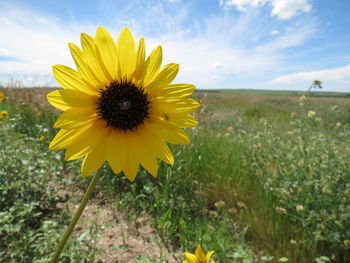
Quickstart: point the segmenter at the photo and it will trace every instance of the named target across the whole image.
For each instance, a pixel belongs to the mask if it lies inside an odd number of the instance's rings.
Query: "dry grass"
[[[25,103],[29,105],[32,105],[34,109],[41,109],[48,110],[48,109],[52,110],[53,108],[49,104],[46,99],[46,95],[50,92],[56,89],[57,88],[0,88],[0,91],[2,91],[6,94],[6,98],[4,99],[7,99],[16,103]]]

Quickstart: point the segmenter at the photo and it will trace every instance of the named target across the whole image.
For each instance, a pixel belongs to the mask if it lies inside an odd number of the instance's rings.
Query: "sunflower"
[[[204,254],[200,245],[198,245],[195,250],[195,254],[189,253],[190,252],[185,252],[184,254],[186,258],[183,262],[184,263],[215,263],[214,261],[210,261],[210,258],[214,252],[215,251],[209,251],[206,255]]]
[[[133,36],[127,27],[122,30],[116,43],[106,29],[99,27],[94,38],[84,33],[80,34],[82,50],[72,43],[68,44],[75,63],[77,70],[61,65],[53,65],[53,73],[57,81],[63,88],[52,92],[47,95],[49,103],[60,110],[64,111],[53,126],[61,129],[50,143],[49,149],[66,149],[65,160],[72,160],[84,157],[81,168],[82,176],[88,176],[97,170],[107,161],[115,174],[123,171],[130,181],[134,180],[141,164],[151,175],[156,176],[158,171],[158,163],[157,158],[171,165],[174,163],[174,158],[166,143],[179,144],[188,144],[190,141],[187,134],[182,128],[196,126],[196,121],[190,113],[200,106],[196,100],[186,97],[193,93],[195,86],[188,84],[170,84],[178,73],[179,65],[172,63],[161,68],[162,58],[162,50],[161,46],[156,47],[145,60],[144,38],[140,39],[136,48]]]
[[[5,98],[5,94],[4,93],[0,91],[0,101],[1,103],[4,99]]]
[[[8,112],[4,110],[2,111],[0,111],[0,120],[7,117],[8,116]]]

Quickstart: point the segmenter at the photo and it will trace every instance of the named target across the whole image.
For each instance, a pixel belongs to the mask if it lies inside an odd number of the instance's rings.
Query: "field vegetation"
[[[134,183],[130,183],[124,175],[114,175],[106,164],[102,179],[95,190],[95,198],[102,198],[112,207],[121,212],[128,223],[137,225],[141,216],[147,213],[147,220],[155,229],[167,251],[174,252],[174,258],[178,263],[183,259],[180,252],[193,250],[196,245],[201,244],[205,251],[216,250],[213,259],[217,262],[296,262],[350,262],[350,100],[347,94],[334,94],[330,97],[317,93],[288,94],[268,92],[259,94],[255,92],[199,92],[194,95],[203,105],[196,113],[199,125],[189,131],[193,143],[183,146],[175,145],[171,147],[175,156],[175,163],[173,167],[162,163],[158,177],[154,178],[141,169]],[[48,262],[50,257],[73,213],[69,208],[70,202],[77,202],[81,196],[75,196],[87,187],[89,180],[81,177],[79,170],[81,160],[65,163],[62,151],[49,151],[47,146],[57,131],[52,127],[59,113],[47,104],[45,96],[51,89],[2,89],[6,97],[0,104],[0,110],[8,111],[8,116],[0,120],[0,262]],[[73,236],[62,257],[62,262],[104,262],[106,251],[99,249],[94,240],[101,227],[97,218],[93,223],[83,225],[84,230]],[[161,254],[156,257],[135,256],[134,262],[170,262]],[[127,244],[115,244],[114,249],[120,254],[127,248]]]

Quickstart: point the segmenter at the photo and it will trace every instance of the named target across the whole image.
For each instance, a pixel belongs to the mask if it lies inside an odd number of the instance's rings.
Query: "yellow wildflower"
[[[211,261],[210,259],[214,251],[210,251],[206,254],[204,254],[200,245],[198,245],[195,250],[195,254],[187,252],[184,253],[184,254],[186,258],[183,262],[184,263],[215,263],[215,261]]]
[[[8,116],[8,112],[4,110],[2,111],[0,111],[0,120],[7,117]]]

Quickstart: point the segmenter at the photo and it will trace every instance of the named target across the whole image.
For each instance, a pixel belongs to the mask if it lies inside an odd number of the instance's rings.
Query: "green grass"
[[[61,214],[56,205],[63,200],[56,194],[65,184],[65,180],[62,176],[64,172],[61,155],[56,152],[48,152],[47,147],[48,139],[51,135],[48,120],[50,116],[43,113],[39,116],[23,105],[16,107],[5,101],[0,106],[10,112],[9,118],[0,120],[0,236],[0,262],[6,263],[11,262],[48,262],[56,245],[61,237],[63,228],[69,221],[71,213]],[[80,254],[82,246],[79,237],[74,237],[62,256],[62,262],[83,262],[84,259],[93,260],[94,248],[84,255]],[[39,140],[39,136],[46,136],[45,140]]]
[[[213,90],[199,90],[196,92],[201,93],[220,93],[224,94],[245,95],[255,95],[276,96],[300,96],[305,95],[306,91],[302,91],[280,90],[265,90],[255,89],[257,90],[251,89],[221,89],[215,90],[211,89]],[[312,97],[336,98],[348,98],[350,97],[350,93],[344,92],[339,92],[317,91],[312,91],[311,93]]]
[[[218,119],[213,109],[204,117],[214,134],[206,133],[210,138],[219,137],[211,148],[216,154],[210,157],[215,171],[221,167],[227,191],[225,195],[229,200],[242,199],[247,207],[242,221],[249,226],[249,234],[254,241],[277,257],[285,255],[293,262],[311,262],[315,257],[323,254],[335,257],[337,262],[347,262],[349,258],[348,238],[349,234],[349,220],[348,193],[350,185],[346,183],[349,179],[349,164],[347,160],[349,153],[349,102],[345,100],[308,100],[301,106],[297,100],[281,98],[244,98],[244,107],[236,96],[231,98],[231,102],[239,105],[235,117],[231,117],[223,107],[230,107],[229,103],[225,104],[222,95],[214,95],[207,98],[208,110],[210,106],[219,105],[221,114],[227,114],[226,117]],[[219,152],[227,156],[234,155],[242,157],[238,161],[242,166],[241,174],[230,170],[237,162],[226,157],[220,160],[215,157]],[[309,110],[316,110],[316,116],[312,118],[307,117]],[[296,211],[297,205],[302,205],[305,209],[301,212]],[[231,125],[230,132],[226,131],[227,125]],[[230,123],[226,122],[228,118],[232,118]]]
[[[350,262],[350,164],[348,160],[350,149],[350,100],[344,98],[309,98],[300,106],[299,97],[255,94],[251,91],[246,94],[230,94],[226,92],[196,93],[197,98],[202,101],[202,109],[195,114],[200,126],[188,131],[192,139],[192,144],[183,146],[171,146],[176,161],[173,167],[161,163],[158,177],[154,178],[141,169],[135,182],[130,183],[124,175],[114,175],[108,166],[104,167],[103,177],[95,191],[102,193],[135,224],[140,213],[146,212],[164,242],[170,250],[191,251],[200,243],[205,251],[215,250],[214,259],[219,262],[275,262],[284,257],[291,262],[325,262],[326,258],[332,258],[334,262]],[[17,219],[16,211],[24,211],[22,222],[7,221],[6,228],[21,227],[23,237],[12,235],[10,230],[0,230],[2,237],[13,246],[9,253],[23,256],[20,240],[24,238],[32,238],[28,256],[32,259],[46,258],[42,251],[52,252],[54,240],[68,219],[60,220],[55,209],[56,196],[54,188],[36,193],[37,186],[32,184],[32,177],[42,190],[52,182],[51,172],[64,181],[67,169],[78,176],[71,182],[84,190],[89,182],[79,176],[80,161],[66,163],[62,161],[61,152],[46,151],[47,145],[57,131],[51,127],[57,114],[47,110],[7,102],[0,105],[11,113],[9,118],[0,122],[2,154],[1,164],[12,165],[2,175],[2,188],[13,184],[21,186],[11,188],[14,194],[0,194],[0,212]],[[74,240],[65,255],[81,256]],[[33,160],[42,160],[42,168],[30,169]],[[5,251],[0,257],[0,262],[11,262]],[[137,262],[164,262],[145,258],[139,257]],[[30,149],[24,159],[21,148]],[[308,111],[316,111],[316,116],[308,117]],[[37,140],[42,135],[46,137],[44,141]],[[42,239],[33,239],[40,234]],[[53,230],[57,235],[49,235]],[[20,257],[18,262],[26,262]],[[1,249],[6,245],[0,242]],[[34,227],[31,220],[37,222]],[[23,163],[22,159],[30,160]]]

